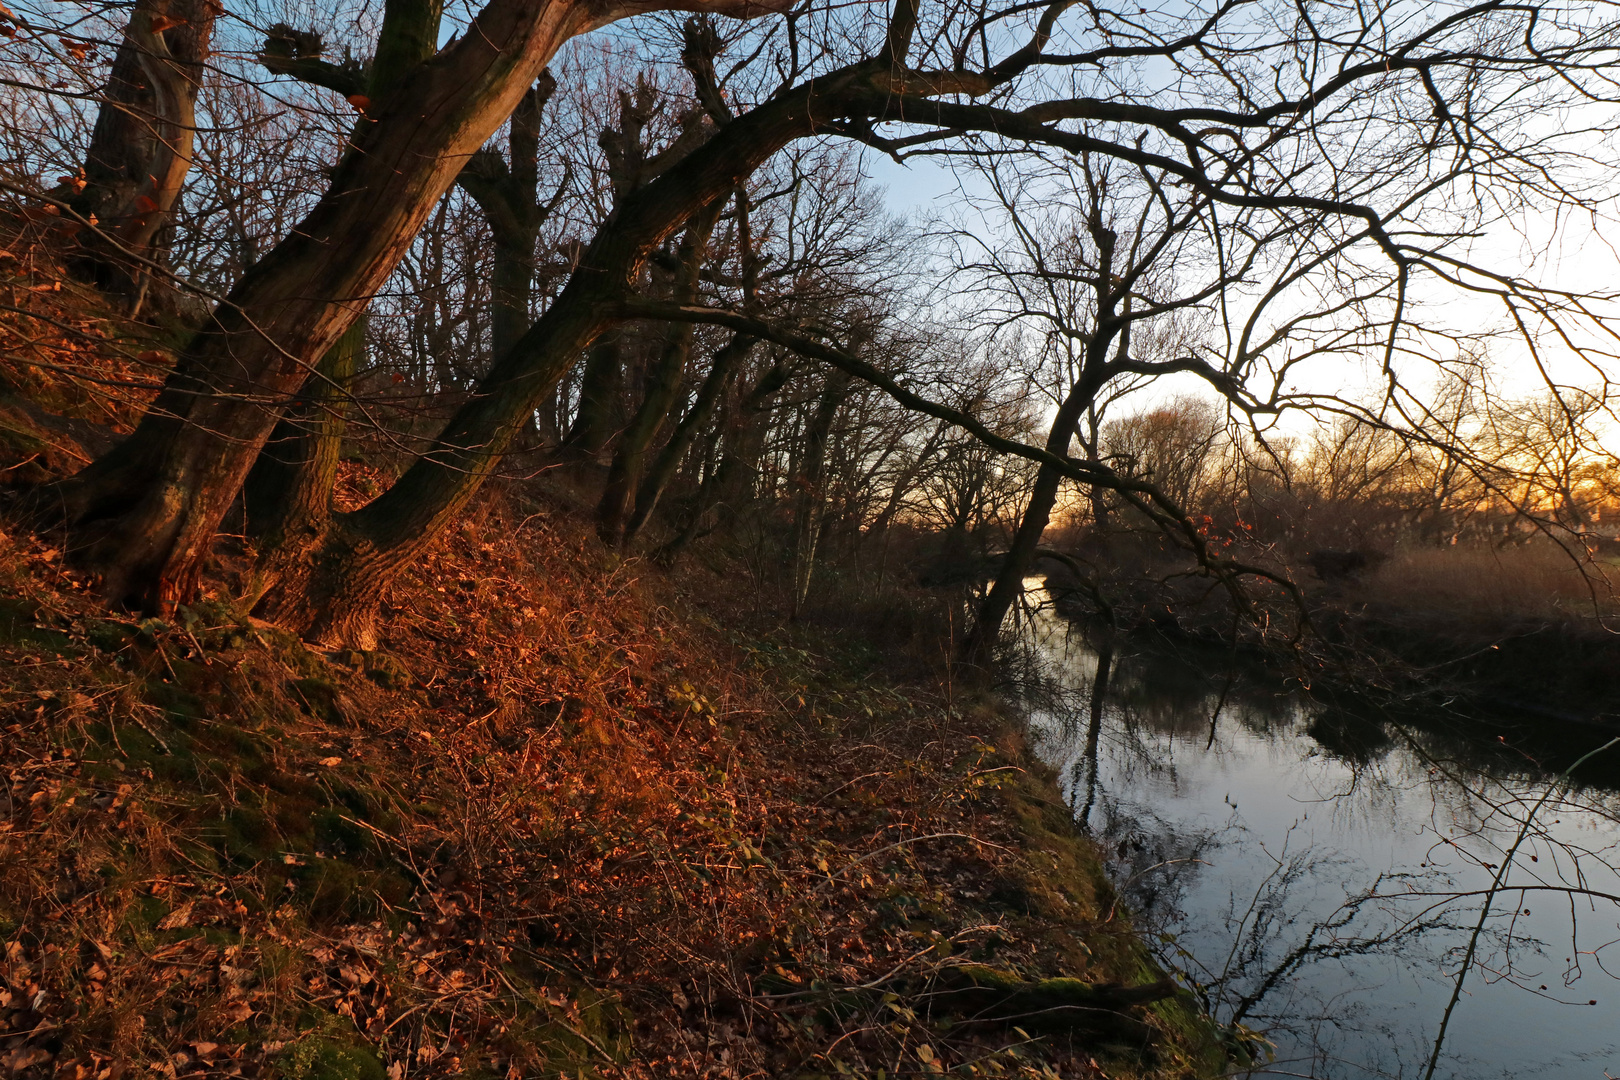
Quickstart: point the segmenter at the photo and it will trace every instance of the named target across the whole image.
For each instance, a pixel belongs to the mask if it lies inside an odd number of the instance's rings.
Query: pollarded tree
[[[151,283],[150,263],[163,261],[159,236],[172,221],[194,157],[197,128],[196,108],[216,19],[222,10],[217,0],[136,0],[114,58],[83,167],[68,202],[78,214],[96,224],[81,233],[85,249],[77,261],[82,271],[106,289],[127,295],[137,310]]]

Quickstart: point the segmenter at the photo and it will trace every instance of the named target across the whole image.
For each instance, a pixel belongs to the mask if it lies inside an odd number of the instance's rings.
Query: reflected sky
[[[1025,613],[1016,680],[1029,704],[1038,749],[1060,772],[1077,817],[1105,849],[1111,873],[1165,962],[1202,995],[1215,1018],[1265,1035],[1272,1056],[1237,1074],[1346,1078],[1427,1076],[1466,1077],[1620,1077],[1620,768],[1620,746],[1607,750],[1563,784],[1561,770],[1613,736],[1595,729],[1518,731],[1445,715],[1382,720],[1323,707],[1257,670],[1234,670],[1217,652],[1197,655],[1127,639],[1116,640],[1105,696],[1092,702],[1099,653],[1077,628],[1047,610]]]

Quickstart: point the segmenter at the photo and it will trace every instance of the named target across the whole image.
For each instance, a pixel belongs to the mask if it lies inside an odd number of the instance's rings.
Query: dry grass
[[[926,602],[830,569],[813,616],[788,632],[716,552],[670,578],[601,550],[585,518],[507,491],[456,530],[392,589],[379,652],[321,655],[213,597],[173,624],[109,614],[48,541],[8,526],[0,541],[0,939],[0,1080],[115,1080],[136,1076],[371,1080],[450,1077],[751,1077],[865,1075],[1101,1076],[1207,1076],[1225,1060],[1183,1005],[1075,1014],[1088,1025],[964,1017],[944,985],[972,961],[1015,981],[1063,975],[1100,983],[1154,980],[1092,854],[993,708],[964,701],[933,673],[938,633]],[[0,467],[8,482],[39,483],[76,466],[95,431],[55,428],[51,413],[127,430],[170,354],[73,292],[45,257],[14,236],[0,255],[2,401]],[[388,480],[378,469],[349,463],[338,480],[341,509],[363,504]]]
[[[1355,587],[1355,595],[1364,601],[1396,608],[1453,616],[1459,619],[1588,621],[1620,615],[1620,598],[1614,590],[1620,583],[1620,569],[1612,559],[1588,557],[1579,562],[1548,541],[1502,548],[1474,545],[1402,548]]]

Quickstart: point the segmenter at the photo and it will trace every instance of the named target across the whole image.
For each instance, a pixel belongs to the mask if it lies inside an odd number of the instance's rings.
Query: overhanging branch
[[[1079,461],[997,434],[966,412],[938,403],[913,392],[875,366],[849,352],[783,326],[724,309],[639,299],[624,299],[615,306],[618,317],[678,322],[698,322],[722,326],[829,364],[883,391],[903,407],[952,423],[995,450],[1051,468],[1071,480],[1116,491],[1168,533],[1180,536],[1202,568],[1218,579],[1242,611],[1253,613],[1253,606],[1237,579],[1245,575],[1270,581],[1288,590],[1303,613],[1304,602],[1294,583],[1272,571],[1218,556],[1185,510],[1150,483],[1125,477],[1100,463]]]

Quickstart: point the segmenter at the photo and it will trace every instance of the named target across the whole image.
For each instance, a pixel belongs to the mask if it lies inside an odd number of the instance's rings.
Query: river
[[[1206,651],[1117,637],[1102,694],[1093,693],[1100,660],[1092,635],[1048,609],[1025,612],[1023,663],[1015,665],[1037,751],[1059,771],[1078,823],[1100,841],[1116,884],[1164,965],[1202,996],[1213,1017],[1262,1039],[1256,1064],[1237,1075],[1342,1078],[1620,1078],[1620,761],[1620,744],[1598,752],[1566,778],[1570,766],[1614,737],[1601,729],[1546,721],[1493,725],[1440,711],[1395,721],[1335,710],[1285,688],[1279,677]]]

